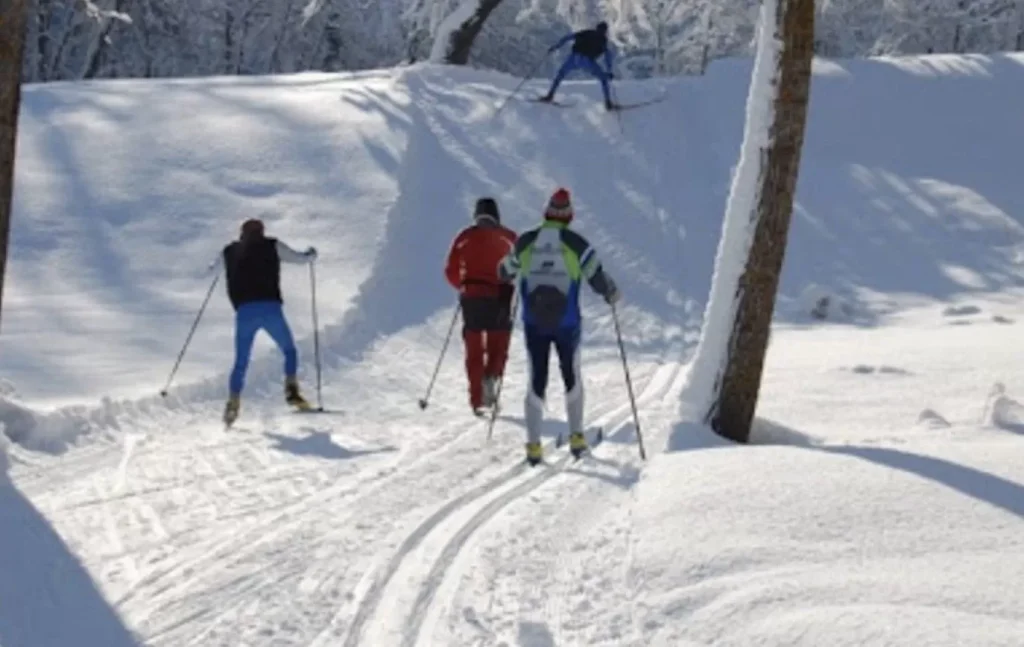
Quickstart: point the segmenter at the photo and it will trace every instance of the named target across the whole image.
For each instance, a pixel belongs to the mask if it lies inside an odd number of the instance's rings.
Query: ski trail
[[[421,581],[407,618],[403,620],[402,646],[415,645],[434,599],[436,592],[450,568],[471,536],[506,507],[564,471],[570,460],[568,454],[520,482],[519,477],[539,468],[528,468],[525,463],[518,463],[499,475],[449,501],[421,523],[407,536],[384,565],[373,574],[347,632],[343,647],[355,647],[366,643],[370,629],[385,627],[389,624],[380,622],[381,606],[385,600],[393,604],[402,595],[388,596],[388,589],[403,582],[402,590],[409,590],[407,581]],[[612,406],[592,418],[594,422],[590,427],[603,426],[620,429],[632,421],[629,403]],[[436,532],[441,534],[430,545],[442,544],[425,575],[420,570],[421,560],[410,560]],[[660,389],[662,382],[662,370],[656,370],[648,379],[640,396],[645,400],[650,398],[652,389]],[[321,634],[309,647],[322,647],[327,634]],[[399,573],[406,570],[413,571],[400,578]],[[605,438],[609,438],[611,429],[605,429]],[[546,446],[548,453],[552,449],[553,441]]]
[[[481,523],[472,528],[460,529],[431,568],[417,599],[418,606],[404,626],[403,647],[425,644],[471,644],[479,631],[491,632],[494,624],[476,616],[482,590],[467,591],[464,587],[478,561],[476,545],[491,535],[490,541],[501,543],[508,529],[473,534],[485,524]],[[539,484],[531,490],[529,501],[507,506],[482,520],[503,528],[517,528],[514,533],[529,536],[525,543],[543,552],[542,562],[550,564],[560,562],[552,553],[561,554],[560,538],[582,536],[593,523],[603,524],[607,511],[602,508],[609,499],[591,496],[596,482],[586,478],[566,478],[547,488]],[[604,436],[613,443],[603,444],[591,461],[561,465],[557,475],[578,473],[593,474],[604,466],[620,461],[624,464],[635,462],[635,446],[628,442],[633,430],[632,412],[627,403],[611,416]],[[637,402],[641,415],[656,413],[663,399],[675,386],[684,364],[664,358],[661,366],[646,380]],[[575,591],[580,581],[557,577],[564,570],[557,568],[548,576],[555,575],[542,589],[548,591],[533,609],[547,607],[546,618],[558,618],[570,581]],[[559,635],[560,621],[546,622],[552,633],[553,644],[577,644]],[[448,622],[462,622],[473,629],[468,635],[452,634],[452,624],[445,629],[438,624]],[[524,606],[516,608],[512,615],[520,622],[531,611]],[[536,523],[546,532],[540,542],[531,537]],[[551,505],[548,515],[536,515],[534,501],[540,506]],[[498,644],[508,637],[494,634],[488,644]],[[470,549],[470,536],[479,537]],[[552,537],[545,534],[549,527],[555,529]],[[528,559],[529,551],[519,553]],[[524,522],[529,529],[519,530]],[[629,497],[628,490],[619,495]]]
[[[504,493],[485,505],[465,523],[456,529],[432,565],[421,586],[403,633],[402,647],[416,647],[427,619],[438,600],[438,593],[456,561],[461,555],[471,536],[480,528],[512,503],[555,477],[565,473],[573,463],[567,453],[546,471]],[[666,390],[682,370],[680,362],[666,362],[649,377],[637,399],[638,408],[656,401]],[[606,440],[633,424],[632,410],[628,402],[595,419],[592,426],[604,428]]]

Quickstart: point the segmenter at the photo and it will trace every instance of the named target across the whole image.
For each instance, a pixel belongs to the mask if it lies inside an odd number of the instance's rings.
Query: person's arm
[[[447,281],[454,289],[459,290],[461,287],[461,249],[463,237],[460,232],[453,241],[448,254],[445,266],[444,274]]]
[[[593,290],[603,297],[609,304],[618,301],[620,294],[616,285],[609,275],[604,270],[595,250],[583,236],[571,230],[565,230],[563,234],[563,242],[577,255],[581,273]]]
[[[310,247],[304,252],[300,252],[292,248],[280,240],[276,240],[276,248],[279,259],[283,262],[297,264],[304,264],[309,263],[316,259],[317,255],[315,248]]]
[[[549,48],[549,52],[553,52],[559,49],[569,42],[573,40],[577,37],[578,32],[573,32],[568,34],[563,37],[557,42]]]
[[[519,274],[521,270],[522,255],[531,247],[537,236],[537,231],[533,230],[525,233],[517,239],[514,245],[510,251],[500,262],[497,269],[498,279],[503,282],[512,282]]]
[[[605,56],[604,56],[607,74],[611,77],[614,75],[613,70],[613,65],[616,54],[615,47],[609,39],[606,43]]]

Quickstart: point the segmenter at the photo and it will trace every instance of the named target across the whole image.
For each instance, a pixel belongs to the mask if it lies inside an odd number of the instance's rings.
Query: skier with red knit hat
[[[543,454],[540,440],[551,346],[555,348],[566,393],[566,405],[570,436],[570,450],[577,458],[588,449],[583,426],[584,397],[579,362],[579,349],[582,321],[579,299],[580,285],[584,280],[611,305],[619,300],[621,293],[603,268],[595,251],[586,238],[570,228],[574,213],[569,190],[560,187],[551,195],[541,225],[520,235],[513,250],[501,262],[498,272],[501,280],[512,281],[518,276],[526,345],[531,367],[531,382],[525,401],[525,415],[527,430],[526,456],[531,466],[542,462]]]
[[[497,274],[497,265],[514,246],[517,234],[501,225],[497,202],[491,197],[482,197],[476,201],[473,216],[473,224],[460,231],[452,242],[445,268],[445,277],[450,285],[458,290],[463,321],[462,335],[465,347],[465,368],[467,376],[470,405],[475,415],[483,416],[485,408],[497,406],[497,383],[504,372],[512,328],[511,303],[515,287],[502,281]]]

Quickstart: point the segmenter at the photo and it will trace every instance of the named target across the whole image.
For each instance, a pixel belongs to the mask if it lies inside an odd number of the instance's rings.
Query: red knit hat
[[[569,191],[564,188],[558,188],[552,195],[550,199],[544,215],[545,219],[555,220],[563,222],[570,222],[573,217],[573,211]]]

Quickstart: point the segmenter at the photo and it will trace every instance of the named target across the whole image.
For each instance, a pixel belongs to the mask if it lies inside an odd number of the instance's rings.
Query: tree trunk
[[[14,169],[17,125],[21,94],[21,79],[27,12],[26,0],[0,0],[0,306],[2,301],[12,206],[13,201]]]
[[[706,419],[717,434],[737,442],[747,442],[754,417],[779,280],[785,253],[803,142],[810,89],[815,13],[813,0],[776,0],[774,34],[779,43],[772,81],[772,96],[750,99],[771,102],[772,114],[765,145],[760,151],[760,162],[752,217],[754,229],[753,239],[737,289],[735,314],[721,376]]]
[[[446,64],[461,65],[466,65],[468,61],[475,40],[489,15],[501,4],[502,0],[464,0],[462,4],[447,18],[443,21],[438,30],[431,59],[435,61],[441,58]],[[451,25],[449,21],[460,21],[457,25]],[[467,18],[462,17],[472,11]]]

